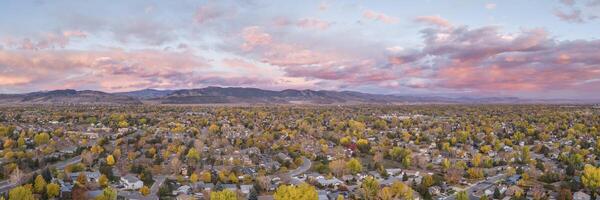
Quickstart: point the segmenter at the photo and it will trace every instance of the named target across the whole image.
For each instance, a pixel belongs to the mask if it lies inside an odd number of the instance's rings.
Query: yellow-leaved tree
[[[588,189],[589,189],[592,194],[595,194],[600,186],[600,168],[598,168],[588,164],[584,168],[582,177],[581,177],[583,185]]]
[[[278,187],[274,195],[274,200],[317,200],[318,198],[318,194],[315,188],[305,183],[297,186],[291,186],[285,185]]]
[[[221,191],[215,191],[210,193],[210,199],[213,200],[236,200],[238,199],[237,195],[234,191],[228,190],[225,190]]]

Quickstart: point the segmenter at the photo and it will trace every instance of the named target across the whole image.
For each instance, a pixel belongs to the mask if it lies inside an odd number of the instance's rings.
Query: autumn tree
[[[408,200],[412,200],[413,198],[413,191],[411,187],[399,181],[395,181],[391,186],[391,189],[393,193],[395,198]]]
[[[285,185],[279,186],[273,196],[275,200],[317,200],[318,198],[318,194],[315,188],[305,183],[302,184],[297,186],[291,186]]]
[[[379,189],[379,183],[376,179],[371,176],[367,176],[363,181],[360,187],[360,193],[361,199],[369,200],[373,200],[377,199],[377,193]]]
[[[236,200],[238,199],[237,195],[234,191],[228,190],[224,190],[222,191],[214,191],[210,193],[210,200]]]
[[[468,195],[466,191],[461,191],[457,193],[457,195],[456,200],[469,200],[469,199]]]
[[[334,175],[338,177],[341,177],[347,173],[348,169],[346,166],[346,162],[344,160],[340,159],[336,160],[335,160],[329,163],[329,168]]]
[[[115,164],[116,160],[115,162],[115,159],[113,155],[108,155],[106,158],[107,165],[111,166]]]
[[[589,165],[585,165],[581,179],[584,186],[591,192],[594,197],[597,192],[598,188],[600,188],[600,168],[598,168],[588,164]]]
[[[356,174],[362,171],[363,168],[361,163],[358,159],[352,158],[347,162],[346,166],[352,174]]]
[[[34,192],[38,194],[43,194],[46,187],[47,183],[41,175],[39,175],[35,178],[34,183]]]
[[[14,188],[9,191],[9,200],[33,200],[35,199],[33,194],[30,188],[23,186],[19,186],[15,188]]]
[[[109,181],[107,176],[103,174],[99,177],[98,181],[100,185],[100,186],[105,187],[109,186],[108,185],[108,181]]]
[[[46,185],[46,193],[49,198],[53,198],[58,196],[60,193],[60,186],[58,184],[54,183],[51,183]]]
[[[102,194],[95,198],[97,199],[94,200],[116,200],[117,198],[117,191],[115,189],[108,187],[104,189],[103,188]]]
[[[148,186],[144,186],[140,188],[139,192],[144,196],[146,196],[150,194],[150,188],[149,190]]]

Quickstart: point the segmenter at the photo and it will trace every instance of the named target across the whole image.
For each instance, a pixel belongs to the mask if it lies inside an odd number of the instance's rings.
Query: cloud
[[[225,58],[227,59],[223,59],[222,62],[226,67],[235,68],[240,68],[245,69],[256,70],[257,68],[258,67],[254,64],[238,58]]]
[[[326,21],[317,19],[309,18],[303,18],[305,19],[301,19],[297,22],[297,26],[301,27],[302,28],[317,29],[324,30],[328,28],[331,24],[331,23]]]
[[[244,42],[241,46],[242,49],[246,51],[251,50],[258,46],[265,45],[267,45],[271,43],[272,39],[270,34],[264,32],[260,27],[256,26],[252,26],[244,28],[241,34],[244,41]]]
[[[568,6],[572,6],[575,5],[575,0],[560,0],[561,3]]]
[[[15,85],[19,85],[26,84],[30,82],[30,79],[26,77],[19,77],[3,75],[0,75],[0,85],[5,86]]]
[[[215,5],[210,4],[201,6],[197,9],[194,17],[196,22],[200,24],[206,23],[212,21],[225,15],[226,11],[223,9]]]
[[[371,10],[367,10],[363,12],[363,17],[364,17],[368,19],[380,21],[387,24],[395,24],[399,22],[399,19],[395,17],[389,16],[383,13]]]
[[[422,49],[391,57],[390,63],[401,66],[420,66],[419,76],[432,82],[426,85],[418,84],[419,88],[425,86],[432,89],[439,88],[457,90],[469,90],[484,93],[510,92],[515,93],[521,91],[536,92],[570,90],[579,88],[581,84],[600,78],[600,59],[592,53],[600,50],[600,40],[557,41],[549,37],[547,32],[542,29],[532,29],[510,34],[502,33],[495,27],[484,27],[472,29],[465,27],[458,27],[454,29],[431,28],[422,30],[423,38],[425,45]]]
[[[184,86],[192,82],[193,75],[200,69],[204,68],[208,65],[203,59],[188,53],[177,53],[152,50],[125,51],[121,50],[88,51],[58,50],[35,51],[13,50],[0,50],[0,69],[4,69],[3,76],[14,77],[9,79],[2,76],[2,83],[14,86],[25,86],[33,90],[40,90],[50,88],[60,88],[70,84],[82,81],[89,84],[90,89],[98,89],[112,91],[119,85],[139,85],[143,83],[147,86],[168,86],[173,87]],[[127,89],[141,89],[128,87]]]
[[[447,20],[438,16],[420,16],[415,18],[415,21],[418,22],[441,27],[448,28],[452,26],[450,22]]]
[[[583,23],[584,21],[581,10],[577,9],[572,9],[570,13],[567,13],[557,9],[557,10],[554,11],[554,15],[558,17],[560,19],[567,22],[574,23]]]
[[[496,8],[498,6],[494,3],[487,3],[486,5],[485,3],[485,8],[489,10],[492,10]]]
[[[5,41],[5,45],[9,47],[22,49],[27,50],[37,50],[50,49],[65,48],[69,44],[71,40],[78,38],[86,38],[88,33],[78,30],[69,30],[58,33],[46,33],[37,38],[40,38],[36,40],[29,38],[20,39],[22,40],[15,39],[9,39]]]

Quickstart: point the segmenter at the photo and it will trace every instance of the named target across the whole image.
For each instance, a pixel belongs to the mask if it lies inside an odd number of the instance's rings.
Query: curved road
[[[304,181],[294,177],[300,175],[304,173],[310,169],[312,165],[312,161],[309,159],[305,157],[303,157],[303,161],[302,165],[293,170],[291,170],[288,172],[281,175],[282,176],[284,176],[289,179],[291,184],[296,185],[298,185],[304,182]]]

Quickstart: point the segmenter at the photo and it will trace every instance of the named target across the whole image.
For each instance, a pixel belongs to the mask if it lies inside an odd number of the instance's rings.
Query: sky
[[[0,0],[0,93],[21,93],[45,90],[69,89],[117,92],[144,89],[182,89],[218,86],[252,87],[275,90],[291,89],[346,90],[381,94],[475,96],[505,96],[538,98],[600,99],[600,0],[435,0],[401,1],[332,0],[300,1],[225,0],[205,1],[178,0],[160,1],[138,0],[117,1],[13,0]]]

